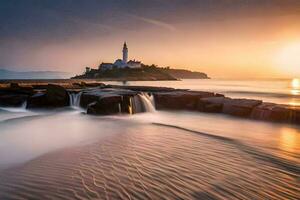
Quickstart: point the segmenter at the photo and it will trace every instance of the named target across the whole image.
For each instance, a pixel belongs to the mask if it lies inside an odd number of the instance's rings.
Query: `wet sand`
[[[125,127],[124,131],[98,140],[92,143],[65,148],[43,155],[23,164],[0,171],[0,199],[298,199],[300,195],[300,184],[299,169],[275,162],[266,154],[262,154],[254,149],[245,151],[244,147],[229,140],[217,137],[211,137],[209,133],[201,134],[192,131],[154,124],[132,124]]]

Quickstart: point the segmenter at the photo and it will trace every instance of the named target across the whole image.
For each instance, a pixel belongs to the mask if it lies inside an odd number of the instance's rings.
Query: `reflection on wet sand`
[[[140,114],[133,116],[118,116],[100,117],[88,116],[77,110],[70,110],[55,113],[30,116],[19,115],[15,118],[0,122],[0,185],[0,199],[296,199],[300,196],[299,185],[300,172],[299,145],[299,127],[282,124],[275,124],[239,119],[221,115],[213,115],[185,112],[160,112]]]
[[[299,185],[299,173],[291,169],[283,168],[270,160],[257,157],[257,152],[250,154],[240,150],[238,146],[229,141],[225,142],[221,139],[172,128],[150,125],[132,125],[126,128],[124,132],[101,140],[95,143],[79,147],[73,147],[43,156],[28,163],[15,168],[6,170],[0,173],[0,198],[5,199],[9,197],[17,198],[33,198],[38,197],[46,199],[56,198],[63,199],[296,199],[300,196]]]

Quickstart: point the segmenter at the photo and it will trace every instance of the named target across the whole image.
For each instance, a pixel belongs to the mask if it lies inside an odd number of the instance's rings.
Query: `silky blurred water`
[[[155,112],[132,115],[120,115],[99,117],[86,115],[79,110],[71,108],[70,109],[47,112],[23,112],[15,110],[0,112],[0,199],[34,199],[42,197],[46,199],[84,199],[88,198],[103,199],[172,199],[177,198],[194,199],[297,199],[300,193],[299,189],[300,143],[300,127],[287,124],[275,124],[234,118],[229,116],[186,112]]]

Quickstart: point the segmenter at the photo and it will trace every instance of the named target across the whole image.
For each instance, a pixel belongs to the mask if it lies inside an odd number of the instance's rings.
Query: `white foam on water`
[[[142,93],[138,95],[140,98],[145,110],[145,112],[153,112],[157,111],[155,109],[154,99],[151,95],[150,97],[147,93]]]
[[[79,109],[80,107],[80,101],[82,93],[83,92],[78,92],[80,93],[69,93],[70,104],[70,108],[71,107],[75,109]]]
[[[10,112],[28,112],[28,110],[26,110],[27,102],[26,100],[20,107],[0,107],[0,110],[2,110]]]

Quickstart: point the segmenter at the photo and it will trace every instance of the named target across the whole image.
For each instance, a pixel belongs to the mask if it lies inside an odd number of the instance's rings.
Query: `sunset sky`
[[[121,57],[122,44],[126,39],[129,49],[129,58],[141,60],[145,64],[156,64],[160,66],[168,66],[206,72],[212,77],[219,78],[277,78],[300,77],[300,0],[294,0],[132,0],[8,0],[0,0],[0,68],[22,71],[29,70],[55,70],[76,73],[81,73],[85,66],[97,67],[100,62],[112,62],[116,59]]]

